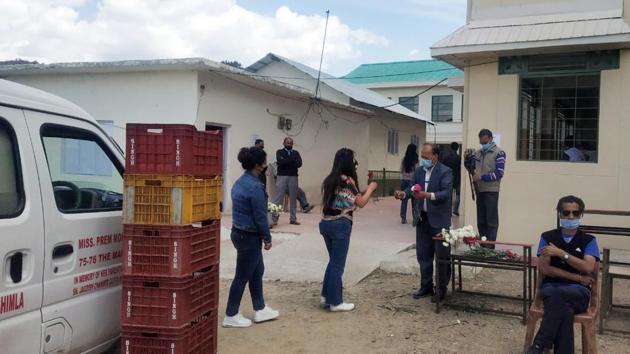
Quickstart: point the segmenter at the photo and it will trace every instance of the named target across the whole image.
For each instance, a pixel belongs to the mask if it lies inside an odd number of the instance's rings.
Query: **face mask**
[[[434,161],[426,159],[421,159],[421,164],[424,169],[428,169],[432,167]]]
[[[581,224],[582,219],[560,219],[560,225],[562,228],[569,229],[577,229]]]
[[[481,145],[482,150],[487,151],[491,148],[493,143],[492,142],[488,142],[490,143],[482,144]]]

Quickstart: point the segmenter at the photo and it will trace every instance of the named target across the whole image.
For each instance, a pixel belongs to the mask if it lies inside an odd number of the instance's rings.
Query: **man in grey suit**
[[[413,185],[420,184],[421,190],[412,191],[411,187],[403,191],[396,191],[396,198],[401,199],[408,195],[413,195],[414,217],[413,223],[416,228],[416,252],[421,274],[420,288],[412,296],[417,299],[433,295],[432,301],[436,302],[438,295],[441,301],[445,297],[450,276],[450,268],[446,263],[438,266],[440,282],[434,289],[433,278],[433,266],[436,243],[431,239],[441,232],[443,228],[450,229],[451,223],[453,177],[451,169],[438,161],[439,150],[436,144],[424,144],[421,153],[421,166],[415,170]],[[439,258],[444,259],[450,257],[450,247],[445,247],[439,241],[437,252]]]

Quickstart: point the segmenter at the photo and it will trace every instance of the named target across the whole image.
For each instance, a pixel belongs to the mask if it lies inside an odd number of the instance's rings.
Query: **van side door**
[[[41,325],[41,311],[43,288],[42,282],[44,257],[44,223],[38,174],[23,110],[0,106],[0,328],[0,353],[17,353],[32,354],[40,351]]]
[[[44,337],[51,336],[51,340],[60,352],[77,353],[92,349],[118,336],[120,329],[120,284],[122,233],[121,217],[122,211],[123,171],[124,161],[112,143],[99,127],[88,121],[31,111],[27,111],[26,115],[40,175],[45,225],[45,236],[44,293],[42,311]]]

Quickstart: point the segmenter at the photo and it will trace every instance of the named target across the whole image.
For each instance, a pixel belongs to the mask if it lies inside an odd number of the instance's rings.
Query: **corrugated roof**
[[[386,97],[371,90],[361,87],[346,80],[338,78],[324,72],[320,74],[320,80],[329,87],[355,100],[377,108],[382,108],[391,112],[412,118],[424,121],[433,125],[431,121],[391,100]],[[275,61],[279,61],[284,62],[302,72],[315,79],[318,77],[318,71],[310,67],[275,54],[270,53],[263,58],[246,68],[251,71],[256,72],[265,66]]]
[[[630,26],[621,18],[597,18],[589,19],[558,21],[547,20],[532,23],[516,19],[511,24],[507,24],[505,19],[480,23],[471,23],[462,27],[450,35],[434,44],[431,49],[434,57],[444,58],[449,55],[463,55],[476,53],[518,50],[533,48],[560,47],[564,45],[601,45],[626,42],[630,41]]]
[[[363,64],[344,76],[348,81],[357,84],[383,83],[396,82],[408,82],[412,81],[419,82],[438,82],[444,79],[456,77],[463,77],[463,72],[450,64],[440,60],[432,59],[428,60],[421,60]]]

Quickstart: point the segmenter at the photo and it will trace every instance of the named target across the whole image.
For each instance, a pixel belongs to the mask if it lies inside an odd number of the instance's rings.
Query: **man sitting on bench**
[[[555,354],[574,353],[574,335],[573,331],[574,315],[582,313],[588,309],[591,293],[591,286],[596,286],[596,263],[599,259],[599,250],[595,237],[578,230],[585,207],[584,203],[580,198],[573,196],[567,196],[560,199],[557,206],[560,228],[548,231],[542,234],[539,245],[538,253],[539,259],[538,265],[544,277],[541,289],[541,295],[544,313],[538,333],[534,339],[533,344],[528,350],[527,354],[541,353],[545,350],[554,347]]]

